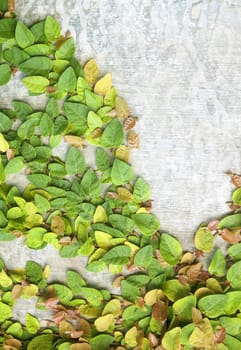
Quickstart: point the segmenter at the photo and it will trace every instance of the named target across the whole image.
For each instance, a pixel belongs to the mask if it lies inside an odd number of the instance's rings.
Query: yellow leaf
[[[101,223],[105,223],[107,220],[107,215],[105,209],[100,205],[98,205],[95,211],[93,219],[94,223],[100,222]]]
[[[69,144],[75,147],[80,148],[85,148],[85,139],[82,137],[77,136],[73,135],[65,135],[64,138],[65,141]]]
[[[131,192],[125,188],[123,187],[119,187],[118,189],[117,187],[118,198],[124,201],[128,202],[133,201],[133,196]]]
[[[12,281],[10,277],[8,276],[4,270],[3,269],[0,273],[0,286],[4,288],[6,288],[12,285]]]
[[[117,149],[115,153],[116,158],[117,158],[126,162],[129,162],[130,156],[130,151],[128,147],[124,145],[120,145]]]
[[[104,249],[107,250],[112,247],[111,240],[112,240],[112,236],[111,235],[101,231],[95,231],[95,236],[96,242],[99,247]]]
[[[59,235],[63,234],[65,231],[65,223],[61,216],[56,215],[54,216],[53,217],[51,221],[51,230],[55,233]]]
[[[82,315],[89,318],[96,318],[101,315],[102,308],[96,307],[89,305],[80,305],[79,308],[80,315]]]
[[[104,76],[104,77],[97,81],[96,85],[95,83],[94,92],[96,93],[105,96],[110,90],[112,86],[112,78],[110,73],[109,73]]]
[[[120,301],[116,299],[113,299],[109,301],[105,306],[102,313],[103,316],[107,314],[111,314],[115,316],[116,317],[120,315],[122,310],[121,303]]]
[[[113,321],[114,317],[114,315],[112,314],[108,314],[103,316],[102,316],[95,320],[95,326],[98,331],[101,332],[107,331],[108,329],[111,325]]]
[[[45,265],[47,266],[44,268],[43,274],[43,278],[49,278],[51,273],[51,269],[49,265]]]
[[[218,293],[223,293],[223,290],[220,284],[217,280],[213,278],[209,278],[206,282],[207,289],[208,287],[212,292],[216,293],[220,294]]]
[[[9,149],[9,145],[5,138],[4,137],[2,133],[0,133],[0,152],[5,152]]]
[[[131,254],[133,255],[140,249],[139,246],[136,245],[128,241],[124,242],[124,244],[130,248],[131,248]]]
[[[131,327],[133,328],[129,329],[125,335],[125,341],[128,346],[133,347],[137,346],[138,343],[137,342],[138,331],[136,327]]]
[[[164,292],[163,294],[162,290],[156,289],[154,289],[150,291],[145,294],[144,300],[147,305],[154,305],[157,301],[158,300],[164,299],[165,297]]]
[[[93,261],[100,259],[106,252],[106,250],[101,248],[96,249],[95,251],[90,257],[88,262],[91,263]]]
[[[29,285],[23,288],[22,296],[28,298],[36,296],[38,293],[38,288],[37,286],[33,284],[29,284]]]
[[[214,335],[212,327],[209,320],[206,318],[200,322],[198,326],[195,327],[189,339],[190,344],[194,347],[201,348],[210,348],[214,346]]]
[[[181,342],[181,329],[180,327],[176,327],[169,331],[168,331],[165,333],[161,343],[163,347],[167,350],[180,350]]]
[[[128,106],[126,102],[121,98],[118,96],[117,95],[115,102],[115,107],[117,114],[118,118],[125,118],[129,116],[130,115],[130,111]]]
[[[99,70],[96,62],[93,58],[86,63],[84,67],[84,71],[86,79],[89,84],[92,84],[98,79],[99,75]]]

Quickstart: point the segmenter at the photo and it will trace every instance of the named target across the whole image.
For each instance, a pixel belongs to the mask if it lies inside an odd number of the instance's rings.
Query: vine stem
[[[15,10],[15,0],[8,0],[8,11],[10,12],[14,12]]]

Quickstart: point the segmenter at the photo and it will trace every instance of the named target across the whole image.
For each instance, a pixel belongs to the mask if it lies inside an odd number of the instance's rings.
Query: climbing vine
[[[95,60],[91,58],[83,67],[74,56],[75,43],[69,32],[62,36],[59,24],[51,15],[29,27],[17,19],[14,10],[14,2],[0,0],[0,85],[6,84],[16,74],[32,96],[45,94],[48,100],[41,111],[25,101],[13,100],[11,108],[0,108],[0,241],[9,241],[23,237],[25,245],[31,249],[41,249],[51,243],[63,258],[82,256],[88,257],[86,269],[91,272],[100,272],[108,269],[113,276],[113,286],[120,288],[120,294],[116,295],[87,283],[83,277],[72,268],[67,270],[65,283],[49,282],[51,268],[29,260],[24,269],[10,270],[0,259],[0,348],[6,350],[34,349],[87,350],[150,350],[239,350],[241,346],[241,234],[241,176],[230,173],[231,179],[236,188],[232,195],[231,213],[218,220],[200,226],[195,234],[193,251],[185,252],[177,239],[173,236],[160,230],[159,219],[151,212],[152,204],[149,185],[142,177],[136,176],[130,162],[130,149],[139,146],[138,134],[133,130],[138,119],[131,114],[130,108],[113,87],[111,74],[101,75]],[[32,298],[36,301],[36,307],[46,312],[46,322],[40,321],[33,315],[27,312],[24,325],[13,317],[13,308],[20,300]],[[22,190],[8,181],[10,174],[23,175],[27,186]],[[95,164],[91,166],[85,152],[87,147],[92,149],[95,155]],[[216,238],[223,239],[227,246],[225,251],[216,247]],[[64,155],[56,155],[56,148],[60,144],[66,151]],[[203,255],[208,263],[206,268],[202,261]]]

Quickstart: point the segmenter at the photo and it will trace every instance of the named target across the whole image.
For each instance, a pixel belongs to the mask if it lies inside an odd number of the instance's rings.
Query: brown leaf
[[[73,135],[65,135],[64,138],[65,141],[69,144],[75,147],[83,149],[84,147],[85,149],[85,139],[82,137],[77,136]]]
[[[153,200],[147,200],[146,202],[142,202],[141,205],[141,207],[144,207],[148,212],[152,210],[152,204]]]
[[[202,265],[201,263],[197,263],[197,264],[192,265],[188,270],[186,274],[189,280],[192,282],[197,280],[199,276],[202,269]]]
[[[60,311],[58,312],[54,315],[52,319],[54,323],[55,322],[57,324],[61,323],[65,318],[66,316],[66,312],[64,311]]]
[[[56,215],[52,217],[51,224],[51,228],[52,232],[53,232],[59,235],[63,235],[65,231],[65,223],[62,217],[57,215]]]
[[[79,338],[83,335],[83,331],[72,330],[70,334],[70,337],[74,339],[78,339]]]
[[[23,286],[19,284],[18,284],[14,285],[14,286],[12,290],[12,298],[15,300],[19,298],[22,294],[23,288]]]
[[[223,239],[227,242],[231,244],[235,244],[241,241],[241,236],[239,230],[234,232],[228,229],[222,229],[224,230],[220,230],[219,233]]]
[[[85,337],[86,336],[90,336],[91,334],[91,327],[88,321],[82,318],[81,318],[79,319],[78,320],[77,329],[82,331]]]
[[[94,139],[99,138],[103,133],[103,129],[101,128],[97,128],[92,132],[91,137]]]
[[[138,148],[139,146],[139,138],[138,134],[134,131],[131,130],[128,134],[128,146],[131,148]]]
[[[50,298],[48,298],[44,303],[46,307],[53,309],[55,309],[59,301],[58,298],[54,297]]]
[[[168,308],[166,303],[160,300],[159,300],[153,305],[152,312],[152,316],[155,320],[160,321],[165,321],[167,318],[167,314]]]
[[[216,231],[218,228],[219,221],[217,220],[213,220],[209,222],[208,225],[208,229],[211,231]]]
[[[193,307],[192,310],[192,319],[194,324],[197,325],[202,321],[202,313],[197,308]]]
[[[155,334],[151,333],[148,334],[148,339],[150,343],[151,346],[153,347],[157,346],[159,341]]]
[[[135,124],[136,126],[137,118],[130,116],[126,118],[123,125],[124,125],[124,130],[127,131],[133,128],[134,128]]]
[[[236,187],[241,187],[241,175],[236,174],[232,174],[231,176],[231,180],[232,184]]]
[[[218,326],[218,328],[214,335],[214,342],[217,344],[222,343],[226,337],[226,330],[225,328],[220,326],[219,328]]]
[[[120,276],[118,277],[113,281],[112,286],[115,288],[119,288],[121,284],[121,282],[124,278],[124,276]]]
[[[22,347],[22,344],[20,340],[11,338],[11,339],[6,340],[5,344],[9,346],[14,348],[19,349]]]
[[[10,148],[9,148],[6,153],[7,159],[10,160],[14,158],[14,150]]]
[[[73,327],[71,323],[64,320],[62,320],[61,322],[60,320],[59,327],[59,333],[61,337],[70,337],[70,335],[73,329]]]
[[[87,343],[78,343],[70,345],[70,350],[90,350],[93,348]]]

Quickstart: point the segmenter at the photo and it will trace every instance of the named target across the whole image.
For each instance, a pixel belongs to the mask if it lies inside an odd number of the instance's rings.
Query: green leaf
[[[135,183],[134,188],[133,195],[136,202],[142,202],[147,201],[150,197],[150,188],[148,184],[143,178],[139,177]]]
[[[70,270],[68,270],[66,275],[67,283],[68,286],[72,291],[74,295],[78,295],[81,294],[82,287],[86,286],[86,282],[78,272]]]
[[[228,253],[231,257],[233,260],[238,261],[236,260],[241,260],[241,243],[240,243],[232,245],[228,249]]]
[[[40,76],[29,76],[31,77],[26,77],[22,79],[22,81],[23,83],[30,92],[40,94],[45,92],[48,85],[49,85],[49,81],[47,78]]]
[[[240,350],[241,348],[241,341],[227,334],[223,342],[224,345],[228,347],[226,348],[229,350]]]
[[[61,284],[58,284],[57,283],[49,285],[49,288],[53,289],[55,291],[56,295],[56,296],[59,300],[61,302],[65,304],[69,302],[72,299],[73,295],[71,290],[67,287]]]
[[[145,246],[139,250],[137,252],[134,257],[134,265],[137,266],[144,267],[148,267],[150,264],[152,260],[153,250],[152,245],[147,245]]]
[[[25,274],[27,278],[28,281],[32,283],[37,284],[41,281],[43,274],[43,270],[41,266],[41,265],[34,261],[32,261],[28,260],[25,266]]]
[[[75,90],[77,81],[75,73],[72,67],[67,67],[69,68],[66,68],[59,78],[58,83],[58,89],[62,92],[72,92]]]
[[[85,101],[85,89],[90,90],[90,87],[86,80],[83,77],[79,77],[77,81],[77,94],[80,96],[81,100]]]
[[[65,163],[65,168],[68,174],[73,175],[75,175],[83,173],[86,168],[86,163],[83,154],[75,147],[70,147],[67,153]]]
[[[131,253],[131,249],[127,246],[123,245],[119,245],[109,250],[101,259],[101,261],[105,262],[107,264],[119,265],[123,265],[127,263],[129,261]]]
[[[0,113],[0,118],[1,122],[0,127],[0,131],[1,133],[6,132],[10,130],[12,125],[12,120],[6,115],[1,112]]]
[[[37,120],[29,119],[27,120],[21,124],[17,131],[17,134],[20,139],[27,139],[31,138],[34,134],[34,129],[36,125],[36,121]]]
[[[36,153],[35,149],[32,145],[27,142],[23,142],[21,148],[21,154],[24,158],[24,160],[30,161],[34,159],[36,157]]]
[[[196,248],[204,252],[209,252],[213,249],[214,243],[214,238],[213,234],[208,228],[204,227],[201,226],[196,232],[194,241]]]
[[[240,187],[238,188],[233,192],[232,197],[232,201],[236,204],[241,205],[241,189]]]
[[[234,263],[229,269],[227,273],[227,279],[230,283],[232,287],[232,288],[239,289],[241,288],[241,281],[240,277],[241,273],[241,261],[237,261],[239,262]]]
[[[11,307],[6,304],[2,302],[0,302],[0,323],[1,323],[8,319],[12,317],[12,311]]]
[[[135,225],[134,221],[131,219],[125,216],[118,214],[113,214],[109,216],[109,221],[113,227],[119,230],[124,233],[128,234],[129,233],[134,229]]]
[[[115,159],[112,167],[111,174],[112,183],[117,186],[130,182],[134,177],[134,172],[132,167],[125,162],[121,160],[117,159]]]
[[[31,106],[27,103],[23,101],[20,101],[16,100],[12,102],[15,110],[16,116],[17,114],[18,119],[23,120],[25,120],[27,116],[33,112],[33,110]]]
[[[5,174],[7,175],[17,173],[21,171],[24,167],[25,166],[24,164],[23,157],[19,156],[20,157],[15,157],[8,162],[5,168]]]
[[[35,337],[28,343],[27,350],[51,350],[52,348],[53,336],[50,332],[50,334],[44,334]]]
[[[226,260],[224,255],[220,249],[217,249],[213,256],[209,266],[208,268],[208,272],[218,277],[224,276],[226,271]]]
[[[62,43],[62,44],[58,50],[56,50],[55,56],[57,60],[69,60],[73,57],[75,50],[75,46],[74,39],[71,37],[70,37]]]
[[[92,111],[91,110],[88,114],[87,121],[88,126],[91,131],[95,130],[96,128],[100,128],[102,125],[102,121],[100,117],[95,113]]]
[[[225,308],[225,314],[227,315],[231,315],[235,313],[239,310],[240,312],[241,306],[241,302],[240,304],[241,296],[241,292],[239,291],[232,291],[226,293],[227,298],[227,302]]]
[[[16,46],[14,46],[8,49],[4,50],[3,55],[4,59],[9,63],[17,66],[21,63],[29,58],[29,55],[22,50]]]
[[[40,324],[37,318],[28,313],[27,313],[25,317],[25,321],[26,327],[27,332],[31,334],[36,334],[39,328],[40,328]]]
[[[181,258],[182,254],[182,247],[178,240],[172,236],[166,233],[162,233],[160,240],[160,252],[163,258],[168,264],[172,265],[176,265]]]
[[[64,109],[66,113],[69,123],[69,129],[71,133],[79,136],[83,135],[84,133],[87,129],[87,116],[90,108],[85,105],[80,103],[70,102],[65,102],[64,105]]]
[[[28,59],[23,62],[19,64],[19,69],[24,73],[35,76],[48,76],[48,74],[52,68],[53,67],[53,63],[51,59],[47,57],[40,56],[36,56]]]
[[[60,26],[58,22],[51,16],[47,16],[44,23],[44,33],[48,41],[52,41],[52,42],[56,40],[60,35]]]
[[[101,144],[105,147],[109,148],[113,147],[117,147],[121,145],[123,142],[124,134],[122,125],[118,119],[113,119],[106,127],[101,137]]]
[[[45,44],[34,44],[36,45],[32,45],[24,49],[24,53],[30,56],[48,56],[50,53],[50,46]]]
[[[97,111],[103,104],[103,98],[100,96],[87,89],[85,91],[85,97],[87,106],[91,108],[93,111]]]
[[[180,299],[190,294],[190,286],[187,284],[184,285],[182,284],[177,280],[173,279],[174,280],[168,280],[164,285],[163,290],[165,294],[171,301],[175,301]]]
[[[16,19],[6,18],[1,18],[0,23],[0,43],[4,42],[9,39],[13,39],[15,36],[15,30],[17,22]]]
[[[51,207],[49,202],[46,198],[41,195],[37,194],[34,195],[34,200],[35,204],[38,209],[38,212],[41,214],[43,214],[50,210]]]
[[[237,214],[229,215],[225,217],[221,220],[220,221],[218,225],[218,229],[223,229],[225,228],[230,229],[234,229],[241,228],[241,213],[239,213]]]
[[[19,21],[18,20],[16,27],[15,34],[15,38],[17,42],[17,43],[21,48],[25,48],[33,44],[35,40],[35,38],[31,31],[28,28],[23,22]]]
[[[192,322],[192,310],[196,305],[196,297],[193,295],[189,295],[174,302],[173,307],[173,311],[174,313],[177,317],[179,321],[184,323]]]
[[[226,316],[218,318],[220,323],[222,327],[223,326],[228,334],[234,336],[241,334],[241,319],[234,317],[224,317]]]
[[[86,196],[89,197],[96,197],[100,196],[101,192],[100,180],[92,168],[89,168],[84,175],[81,181],[81,186],[84,191]]]
[[[96,163],[98,170],[104,171],[110,167],[110,158],[108,154],[101,148],[97,148],[96,151]]]
[[[227,301],[227,296],[223,294],[217,294],[213,295],[209,295],[204,297],[200,299],[198,303],[198,307],[203,314],[210,318],[215,318],[225,314],[225,308]]]
[[[80,247],[80,245],[78,244],[69,244],[71,245],[63,246],[60,251],[60,256],[63,258],[67,258],[76,257],[78,255],[78,251]]]
[[[35,38],[35,42],[38,43],[46,43],[47,41],[47,39],[44,33],[44,29],[45,21],[43,20],[39,22],[38,22],[33,25],[32,25],[30,29],[33,34]]]
[[[46,245],[43,241],[44,234],[46,231],[45,229],[39,228],[34,228],[29,231],[26,238],[25,243],[29,248],[34,249],[41,249]]]
[[[48,136],[52,134],[54,126],[52,119],[47,113],[43,113],[42,117],[41,117],[39,126],[40,130],[42,136]]]
[[[168,331],[166,331],[162,339],[162,346],[167,350],[179,350],[181,345],[181,334],[182,332],[180,327],[176,327]]]
[[[16,238],[12,233],[3,231],[4,230],[0,230],[0,241],[11,241],[15,239]]]
[[[0,86],[3,85],[7,84],[11,77],[11,70],[8,64],[0,64]]]
[[[106,334],[100,334],[90,339],[90,344],[92,348],[92,350],[108,350],[111,344],[114,341],[114,337],[111,336]]]
[[[158,229],[159,231],[160,225],[159,221],[153,214],[140,213],[132,215],[132,219],[133,219],[136,225],[140,230],[143,235],[150,236],[156,232]]]
[[[103,296],[101,292],[98,290],[93,288],[83,287],[81,289],[81,293],[83,296],[91,305],[96,306],[100,305],[101,304],[103,300]]]
[[[104,262],[97,260],[99,261],[95,260],[97,261],[93,261],[87,264],[89,265],[86,266],[86,270],[90,272],[100,272],[106,269],[106,264]]]
[[[36,174],[38,173],[34,174],[27,175],[27,179],[33,184],[37,187],[42,188],[43,188],[47,187],[51,179],[48,175],[42,174]]]

